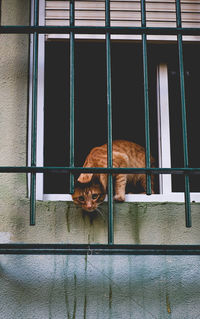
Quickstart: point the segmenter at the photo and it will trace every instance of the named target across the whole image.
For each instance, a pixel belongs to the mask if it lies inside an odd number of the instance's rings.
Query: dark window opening
[[[200,153],[198,149],[199,135],[199,84],[200,64],[199,60],[200,50],[200,44],[193,45],[184,45],[184,60],[185,82],[185,86],[187,121],[188,147],[189,167],[199,167],[200,159]],[[181,104],[179,72],[178,54],[175,49],[169,63],[169,89],[170,111],[171,149],[172,167],[184,167],[183,152],[182,124],[181,121]],[[175,192],[184,192],[184,176],[180,175],[173,175],[172,180],[172,190]],[[190,176],[190,192],[200,192],[200,179],[199,175]]]
[[[75,41],[75,166],[82,166],[87,155],[93,147],[106,143],[107,137],[106,64],[105,46],[105,42],[101,41],[97,42]],[[113,121],[113,139],[124,139],[136,142],[141,145],[145,146],[144,101],[142,48],[141,44],[128,43],[124,42],[112,42],[111,50],[112,72],[112,99]],[[44,148],[44,166],[69,166],[69,46],[68,41],[50,41],[46,42],[45,65],[45,119]],[[157,114],[156,87],[156,65],[159,63],[153,57],[150,49],[149,58],[152,61],[149,64],[149,93],[150,115],[151,152],[158,163]],[[60,194],[69,193],[69,180],[66,174],[47,173],[44,177],[44,193]]]

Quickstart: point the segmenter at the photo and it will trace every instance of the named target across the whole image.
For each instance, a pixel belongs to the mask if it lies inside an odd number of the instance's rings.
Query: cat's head
[[[103,187],[99,181],[95,179],[93,179],[88,183],[84,183],[76,182],[75,187],[74,194],[72,194],[72,198],[75,204],[80,207],[84,210],[90,212],[91,212],[95,211],[100,204],[104,201],[106,195]]]

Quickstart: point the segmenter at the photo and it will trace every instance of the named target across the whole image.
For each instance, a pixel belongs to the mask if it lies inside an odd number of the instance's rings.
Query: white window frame
[[[171,166],[170,131],[169,110],[168,74],[167,65],[164,62],[157,66],[157,92],[158,138],[159,168],[170,168]],[[45,49],[45,35],[41,34],[39,35],[38,52],[38,66],[37,109],[37,137],[36,160],[36,166],[44,166],[44,88],[44,71]],[[143,194],[126,194],[125,202],[184,202],[185,200],[184,193],[178,192],[172,192],[172,185],[171,174],[163,174],[159,176],[159,181],[160,193],[158,194],[147,195]],[[44,176],[41,172],[36,175],[36,199],[46,201],[71,201],[71,194],[44,194],[43,190],[44,180]],[[32,50],[30,50],[30,68],[29,109],[28,148],[28,165],[31,166],[31,120],[32,114],[31,110],[32,94],[32,60],[33,62]],[[39,5],[39,25],[45,25],[45,0],[40,0]],[[200,193],[191,193],[191,202],[200,202]],[[30,173],[28,176],[29,194],[30,196]],[[33,47],[33,41],[31,36],[30,46]]]

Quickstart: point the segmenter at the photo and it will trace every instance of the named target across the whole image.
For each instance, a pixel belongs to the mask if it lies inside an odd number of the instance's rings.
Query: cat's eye
[[[92,194],[92,199],[97,199],[98,198],[98,194]]]
[[[78,197],[79,201],[84,201],[84,199],[85,201],[84,196],[80,196]]]

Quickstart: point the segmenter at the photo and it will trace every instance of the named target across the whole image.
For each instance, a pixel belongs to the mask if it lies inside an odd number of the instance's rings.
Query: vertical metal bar
[[[108,155],[108,159],[107,166],[111,169],[113,164],[112,157],[112,100],[111,93],[112,95],[111,86],[111,48],[110,33],[106,31],[106,57],[107,79],[107,118],[108,132],[107,130],[108,138],[107,149]],[[113,221],[113,181],[112,174],[108,174],[108,209],[109,213],[108,220],[108,244],[113,244],[114,242]],[[110,27],[110,1],[106,0],[105,5],[105,23],[106,27]]]
[[[149,106],[148,85],[148,74],[147,53],[147,43],[146,34],[143,33],[142,36],[143,57],[143,65],[144,85],[144,97],[145,117],[145,135],[146,151],[145,156],[146,154],[146,168],[150,168],[151,164],[150,159],[150,139],[149,118]],[[142,27],[146,27],[146,11],[145,0],[141,0],[141,21]],[[147,185],[146,191],[147,195],[151,195],[151,175],[147,173],[146,178],[146,187]]]
[[[32,122],[31,143],[31,166],[36,166],[36,151],[37,129],[37,86],[38,64],[38,33],[34,31],[33,38],[33,80],[33,84],[32,91],[33,89],[32,98]],[[30,225],[33,226],[35,225],[35,221],[36,201],[36,173],[31,173],[31,181],[30,202]],[[34,0],[34,26],[38,26],[38,0]]]
[[[74,167],[74,33],[72,30],[70,33],[70,167]],[[74,0],[70,0],[70,26],[74,26],[75,13],[74,12]],[[74,176],[71,172],[70,175],[70,194],[74,194]]]
[[[183,53],[182,34],[178,34],[177,38],[178,40],[178,44],[179,64],[180,82],[181,98],[182,120],[182,127],[183,141],[184,163],[184,167],[187,168],[189,167],[188,154],[187,132],[186,108],[185,95],[185,91],[184,70]],[[191,227],[192,223],[191,222],[191,215],[190,196],[190,192],[189,177],[187,174],[185,177],[185,209],[186,227]],[[180,28],[182,27],[181,16],[181,11],[180,0],[176,0],[176,19],[177,27]]]

